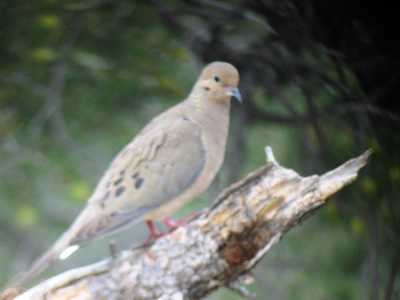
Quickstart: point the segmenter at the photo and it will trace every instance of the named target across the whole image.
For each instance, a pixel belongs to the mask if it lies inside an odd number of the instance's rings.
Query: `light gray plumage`
[[[205,67],[187,99],[153,119],[115,158],[106,171],[84,209],[71,226],[49,250],[33,264],[31,270],[19,277],[14,283],[19,285],[43,270],[70,246],[77,245],[108,234],[144,220],[158,220],[170,215],[180,207],[206,190],[213,180],[223,162],[229,125],[230,97],[240,97],[237,87],[239,82],[239,72],[230,64],[222,62],[214,62]]]

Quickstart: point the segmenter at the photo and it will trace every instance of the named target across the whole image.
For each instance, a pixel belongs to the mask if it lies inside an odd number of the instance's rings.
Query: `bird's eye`
[[[218,76],[214,76],[214,81],[216,82],[220,82],[220,78]]]

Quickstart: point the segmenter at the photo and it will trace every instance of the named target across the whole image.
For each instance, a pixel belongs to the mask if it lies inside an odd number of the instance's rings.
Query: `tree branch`
[[[267,151],[267,164],[225,190],[205,213],[185,226],[158,240],[149,248],[144,248],[123,252],[117,258],[105,260],[95,264],[63,273],[40,284],[17,297],[16,300],[41,299],[163,299],[200,299],[221,287],[233,287],[242,293],[247,294],[237,284],[281,238],[287,231],[296,225],[313,211],[326,203],[326,199],[356,179],[358,172],[366,163],[371,152],[368,151],[356,158],[321,176],[302,177],[294,171],[280,166],[273,157],[272,151],[268,146]]]

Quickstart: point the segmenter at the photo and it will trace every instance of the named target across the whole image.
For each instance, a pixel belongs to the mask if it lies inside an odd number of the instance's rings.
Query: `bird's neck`
[[[215,151],[210,151],[215,154],[213,158],[213,162],[218,169],[223,162],[225,150],[219,151],[225,148],[227,140],[229,127],[230,105],[229,101],[224,101],[225,103],[213,101],[206,98],[201,98],[189,97],[188,109],[190,110],[190,116],[194,122],[198,123],[207,133],[202,137],[206,137],[203,141],[208,149],[215,148]]]
[[[193,117],[194,121],[208,127],[217,127],[220,129],[221,127],[227,130],[229,125],[230,107],[230,102],[228,98],[227,101],[216,101],[212,100],[202,97],[197,97],[192,95],[189,99],[189,108]]]

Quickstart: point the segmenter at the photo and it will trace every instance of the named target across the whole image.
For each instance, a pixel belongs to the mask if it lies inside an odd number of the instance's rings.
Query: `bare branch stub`
[[[17,300],[36,299],[175,299],[201,299],[219,287],[228,286],[236,286],[239,279],[252,269],[276,242],[291,228],[301,220],[310,215],[308,213],[323,205],[327,198],[354,180],[358,172],[366,163],[370,152],[366,153],[321,176],[302,177],[294,171],[281,166],[273,160],[269,160],[266,165],[224,191],[207,212],[183,227],[160,239],[149,248],[125,252],[110,264],[106,261],[79,269],[72,270],[44,282],[16,298]]]

